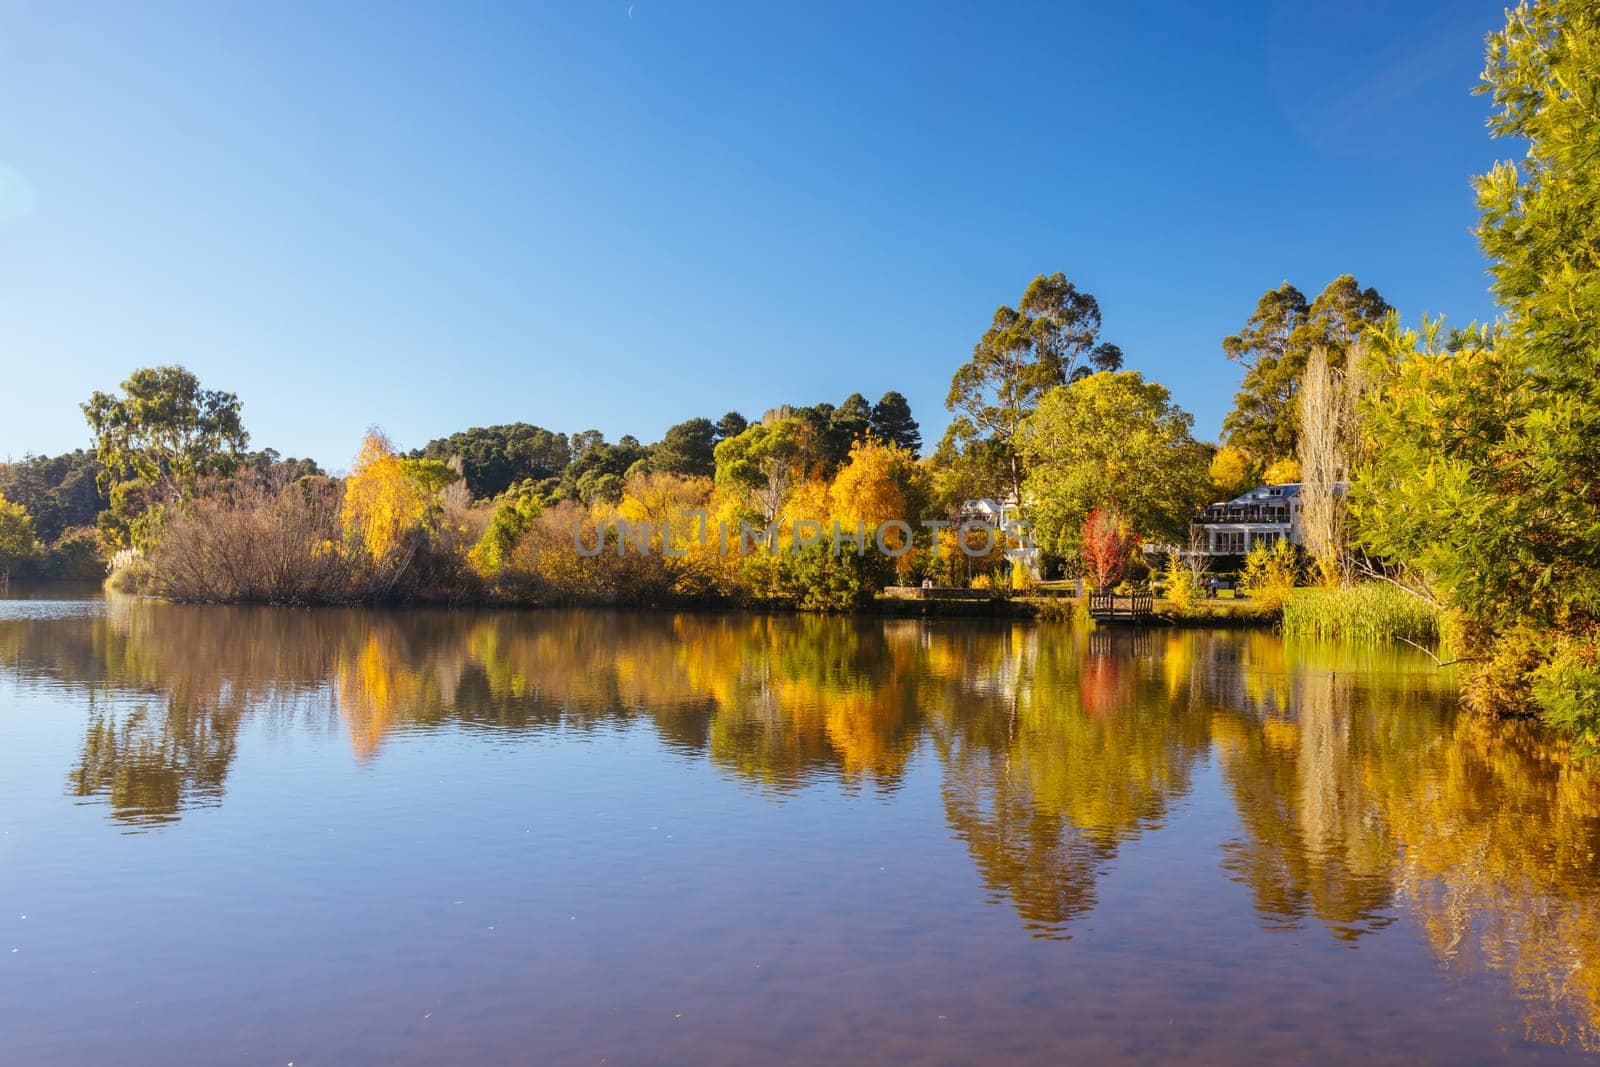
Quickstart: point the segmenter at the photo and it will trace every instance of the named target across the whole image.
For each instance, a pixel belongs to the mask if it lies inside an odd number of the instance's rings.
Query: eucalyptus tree
[[[962,450],[981,442],[1002,451],[1007,474],[1004,489],[1020,499],[1024,471],[1014,443],[1023,422],[1049,390],[1096,372],[1119,370],[1124,360],[1119,347],[1100,340],[1101,314],[1097,300],[1058,273],[1037,276],[1027,287],[1017,307],[1001,306],[975,347],[971,359],[956,370],[945,403],[956,416],[947,437]]]

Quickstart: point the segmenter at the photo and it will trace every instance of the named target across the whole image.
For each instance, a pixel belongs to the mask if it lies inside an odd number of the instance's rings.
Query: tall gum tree
[[[1118,347],[1100,340],[1101,316],[1098,302],[1059,272],[1033,278],[1017,307],[1001,306],[973,351],[972,358],[955,371],[945,404],[956,416],[946,436],[947,444],[963,450],[980,443],[1002,453],[1008,493],[1020,499],[1024,474],[1015,442],[1022,424],[1048,391],[1093,373],[1120,369],[1124,360]]]
[[[1354,277],[1346,274],[1332,280],[1313,301],[1287,281],[1262,296],[1242,331],[1223,340],[1225,355],[1245,368],[1233,410],[1224,419],[1224,433],[1228,444],[1243,451],[1263,466],[1297,455],[1300,432],[1298,394],[1312,350],[1321,346],[1335,364],[1342,363],[1348,346],[1389,313],[1389,306],[1374,288],[1362,289]]]

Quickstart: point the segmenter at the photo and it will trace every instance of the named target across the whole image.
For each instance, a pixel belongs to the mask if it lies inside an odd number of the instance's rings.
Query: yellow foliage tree
[[[865,438],[852,445],[848,460],[835,477],[828,493],[832,516],[845,530],[853,530],[862,523],[870,532],[889,520],[915,521],[908,518],[905,487],[915,472],[916,459],[907,449]],[[888,532],[885,543],[895,550],[903,546],[904,532],[897,529]]]
[[[829,491],[829,498],[834,516],[843,524],[865,523],[870,528],[892,519],[905,519],[906,497],[903,489],[916,459],[905,449],[867,438],[852,445],[848,461],[837,474]]]
[[[4,495],[0,493],[0,576],[6,576],[10,567],[31,557],[37,548],[32,520],[22,504],[9,502]]]
[[[1252,488],[1252,460],[1246,452],[1234,446],[1226,445],[1217,450],[1210,465],[1209,476],[1212,487],[1219,499],[1231,499]]]
[[[1300,463],[1295,458],[1285,458],[1276,461],[1267,468],[1263,476],[1264,482],[1268,485],[1301,482],[1302,474]]]
[[[346,482],[341,511],[341,522],[347,537],[360,546],[373,561],[382,567],[395,564],[408,554],[410,534],[426,522],[435,495],[424,480],[414,476],[406,461],[396,455],[387,437],[375,427],[366,434],[353,469]]]

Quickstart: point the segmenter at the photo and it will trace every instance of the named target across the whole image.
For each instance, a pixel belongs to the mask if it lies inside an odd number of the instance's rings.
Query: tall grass
[[[1439,640],[1441,618],[1437,608],[1403,589],[1383,582],[1370,582],[1342,588],[1304,591],[1287,600],[1282,607],[1282,631],[1287,636],[1334,638],[1373,643],[1404,639],[1423,644],[1433,644]]]

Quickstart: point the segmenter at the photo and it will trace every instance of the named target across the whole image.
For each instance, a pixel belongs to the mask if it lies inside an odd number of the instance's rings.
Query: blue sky
[[[653,440],[680,419],[901,390],[936,441],[949,380],[1000,303],[1013,303],[1035,273],[1060,270],[1101,301],[1105,336],[1195,415],[1198,435],[1215,437],[1239,376],[1219,348],[1265,290],[1288,278],[1310,294],[1343,271],[1378,289],[1408,317],[1447,311],[1454,322],[1491,315],[1469,177],[1515,149],[1486,138],[1487,100],[1469,95],[1504,3],[1195,5],[699,3],[609,2],[524,4],[0,4],[0,457],[63,450],[88,442],[77,403],[140,365],[178,361],[241,397],[255,444],[345,467],[372,422],[407,448],[466,426],[515,421]]]

